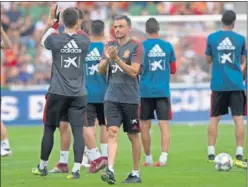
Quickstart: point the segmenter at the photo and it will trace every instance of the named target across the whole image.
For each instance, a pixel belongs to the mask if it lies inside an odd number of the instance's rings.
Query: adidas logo
[[[227,36],[218,46],[217,49],[220,50],[235,50],[236,49],[235,45],[234,47],[231,41]]]
[[[89,53],[88,54],[86,57],[86,61],[94,61],[101,60],[101,56],[97,48],[95,48]]]
[[[148,56],[149,57],[165,57],[166,55],[164,51],[162,50],[158,44],[157,44],[149,51]]]
[[[82,51],[82,49],[79,49],[79,48],[75,41],[73,40],[72,40],[66,44],[60,51],[62,52],[60,53],[81,53]]]

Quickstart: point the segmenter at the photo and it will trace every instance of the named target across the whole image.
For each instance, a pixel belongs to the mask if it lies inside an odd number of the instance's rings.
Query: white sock
[[[74,163],[74,165],[72,169],[72,173],[73,171],[74,173],[78,171],[80,171],[81,165],[81,163]]]
[[[82,164],[85,165],[83,164],[88,164],[89,160],[90,161],[87,156],[83,155]]]
[[[5,149],[10,150],[10,146],[9,141],[8,139],[4,139],[6,140],[2,140],[1,143],[1,148],[2,146],[4,150]]]
[[[215,155],[215,147],[213,146],[208,146],[208,155]]]
[[[113,165],[109,165],[108,168],[110,171],[114,173],[114,169]]]
[[[160,156],[159,161],[161,164],[166,164],[167,162],[168,157],[168,153],[166,152],[162,152]]]
[[[236,150],[236,155],[242,155],[243,157],[243,148],[244,147],[238,146]]]
[[[62,151],[61,149],[60,154],[60,161],[58,162],[65,164],[69,163],[68,162],[69,156],[69,151]]]
[[[98,149],[99,148],[92,148],[94,149],[90,149],[88,152],[90,161],[91,160],[92,161],[97,159],[101,157],[101,155]]]
[[[133,170],[132,172],[132,176],[140,177],[139,176],[139,170]]]
[[[48,161],[46,161],[40,160],[40,162],[39,169],[42,170],[46,167],[47,167]]]
[[[86,145],[84,151],[85,153],[89,151],[88,147]]]
[[[101,153],[103,157],[107,157],[108,155],[108,144],[101,144]]]
[[[152,164],[153,162],[153,160],[152,155],[146,155],[146,163]]]

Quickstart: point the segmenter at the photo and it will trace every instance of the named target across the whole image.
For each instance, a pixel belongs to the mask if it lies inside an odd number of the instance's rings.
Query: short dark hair
[[[131,28],[131,21],[129,17],[125,15],[120,15],[118,16],[117,16],[113,19],[116,20],[122,20],[122,19],[126,20],[126,21]]]
[[[85,33],[89,34],[91,29],[91,25],[92,21],[90,20],[83,20],[82,25],[81,23],[81,28]]]
[[[83,13],[80,9],[76,7],[75,9],[77,10],[79,15],[79,19],[83,19]]]
[[[63,15],[63,21],[66,27],[71,28],[75,26],[76,25],[79,18],[79,14],[78,13],[75,9],[76,8],[68,8],[64,10]]]
[[[157,20],[154,18],[149,18],[146,22],[146,32],[150,34],[155,33],[157,33],[158,32],[160,28],[159,29],[159,24]]]
[[[235,12],[231,10],[228,10],[224,12],[222,16],[222,19],[221,20],[224,25],[229,26],[233,24],[236,19],[236,14]]]
[[[91,27],[91,31],[92,35],[98,36],[102,35],[103,31],[104,33],[104,28],[105,26],[103,21],[99,20],[95,20],[93,21],[92,22]]]

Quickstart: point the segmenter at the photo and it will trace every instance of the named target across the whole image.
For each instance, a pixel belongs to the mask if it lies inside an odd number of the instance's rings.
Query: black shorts
[[[87,120],[85,124],[83,125],[86,127],[93,127],[95,124],[95,120],[97,119],[99,123],[99,125],[105,125],[104,107],[103,103],[88,103],[86,109],[86,116]],[[62,117],[61,121],[68,122],[69,122],[68,115],[66,115]]]
[[[155,119],[154,112],[155,111],[156,111],[158,120],[171,120],[172,118],[171,105],[170,98],[166,97],[162,98],[141,98],[141,102],[140,119],[143,120],[148,120]]]
[[[245,92],[243,91],[213,91],[211,95],[211,106],[210,115],[211,117],[215,117],[223,115],[228,114],[228,108],[230,107],[232,115],[233,116],[238,116],[245,115],[245,107],[246,101]]]
[[[104,104],[104,111],[107,121],[107,125],[108,127],[112,126],[116,126],[120,127],[122,123],[124,132],[131,133],[139,133],[140,131],[139,119],[138,114],[139,105],[137,104],[120,103],[108,101],[107,100]]]
[[[97,119],[99,123],[99,125],[105,125],[104,107],[104,104],[102,103],[88,103],[87,108],[87,114],[88,126],[94,126],[95,124],[95,119]]]
[[[68,115],[68,120],[72,126],[82,126],[85,122],[86,108],[87,100],[86,96],[79,97],[67,96],[52,94],[47,94],[46,97],[46,103],[44,112],[43,117],[43,123],[46,125],[53,125],[59,127],[60,122],[63,116]]]

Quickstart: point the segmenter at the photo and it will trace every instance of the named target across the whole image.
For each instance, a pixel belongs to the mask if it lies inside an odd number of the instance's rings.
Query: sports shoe
[[[143,164],[144,167],[148,167],[153,166],[153,163],[149,163],[145,161]]]
[[[67,176],[67,179],[79,179],[80,177],[80,171],[79,170],[75,172],[73,172]]]
[[[89,170],[89,173],[96,173],[102,169],[104,169],[107,165],[107,159],[103,157],[99,157],[99,158],[91,162]]]
[[[128,176],[122,183],[142,183],[141,178],[137,176],[133,176],[131,172]]]
[[[101,175],[101,180],[109,184],[115,184],[116,180],[115,179],[114,173],[107,168],[106,171],[104,171]]]
[[[1,147],[1,157],[11,156],[12,154],[13,153],[9,150],[7,150]]]
[[[57,163],[55,167],[51,170],[48,172],[53,173],[68,173],[69,172],[68,165],[64,163]]]
[[[234,164],[235,166],[243,169],[247,169],[247,162],[238,160],[234,160]]]
[[[155,161],[157,162],[154,162],[153,166],[156,167],[162,167],[166,165],[166,163],[162,163],[159,161]]]
[[[236,155],[236,160],[242,161],[243,159],[243,155]]]
[[[48,171],[46,166],[44,169],[40,170],[39,165],[37,167],[32,169],[32,173],[35,175],[46,176],[48,175]]]
[[[215,155],[214,154],[210,154],[209,156],[208,154],[208,162],[209,162],[213,163],[215,160]]]

